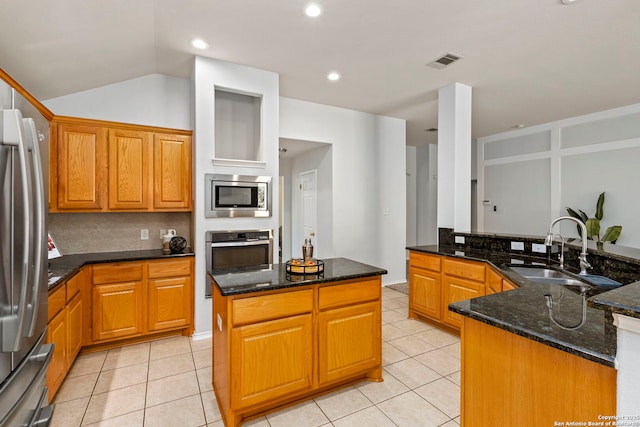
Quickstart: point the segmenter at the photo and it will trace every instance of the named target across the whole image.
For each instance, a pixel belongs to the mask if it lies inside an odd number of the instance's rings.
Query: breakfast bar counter
[[[285,264],[266,266],[262,269],[242,269],[208,272],[212,288],[213,318],[213,388],[226,427],[238,426],[246,419],[362,379],[382,382],[381,291],[381,276],[386,270],[343,258],[325,260],[322,274],[298,275],[287,272]]]

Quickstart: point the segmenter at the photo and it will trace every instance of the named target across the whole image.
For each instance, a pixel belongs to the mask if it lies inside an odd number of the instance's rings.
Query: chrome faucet
[[[578,219],[570,216],[563,216],[555,219],[551,222],[548,233],[545,239],[545,245],[549,247],[553,245],[554,234],[552,232],[553,226],[557,223],[563,220],[568,220],[576,222],[579,225],[582,242],[582,251],[579,256],[580,270],[580,275],[587,275],[587,269],[592,267],[587,260],[587,232],[585,224]],[[563,263],[564,259],[561,251],[560,260],[560,268],[564,267]],[[564,239],[560,236],[562,240],[562,248],[564,245]]]

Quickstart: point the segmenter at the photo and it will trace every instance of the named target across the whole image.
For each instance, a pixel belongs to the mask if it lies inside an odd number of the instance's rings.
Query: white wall
[[[390,273],[382,278],[385,284],[405,282],[405,246],[406,196],[405,121],[282,97],[279,104],[281,109],[280,136],[286,138],[332,143],[333,154],[333,231],[333,255],[352,259],[387,269]]]
[[[622,225],[623,229],[617,244],[640,248],[640,224],[636,219],[640,204],[640,199],[635,196],[640,178],[640,170],[637,166],[640,155],[640,104],[627,106],[478,139],[478,221],[479,231],[539,235],[545,235],[552,219],[566,214],[566,207],[584,210],[590,217],[594,215],[597,197],[602,191],[606,193],[601,235],[609,225]],[[575,224],[561,223],[560,232],[565,237],[577,236]],[[483,198],[492,200],[489,206],[482,206]],[[494,204],[499,212],[492,211]]]
[[[417,162],[417,147],[411,146],[406,146],[406,194],[407,200],[406,223],[406,246],[413,246],[417,245],[418,224],[418,208],[417,204],[418,194]]]
[[[43,101],[44,105],[57,115],[95,119],[152,126],[191,130],[191,119],[190,80],[186,79],[157,74],[152,74],[134,79]]]
[[[416,206],[417,212],[417,235],[416,244],[420,245],[437,244],[437,178],[438,144],[428,144],[417,147],[416,154],[417,194]]]
[[[195,143],[194,164],[194,248],[196,252],[195,267],[195,333],[202,333],[210,331],[212,327],[212,314],[211,299],[204,298],[206,278],[205,251],[205,231],[210,230],[229,230],[272,229],[274,233],[274,242],[278,241],[278,184],[279,170],[278,145],[279,103],[278,99],[279,89],[278,74],[207,58],[196,57],[193,78],[194,106],[193,111],[195,123],[194,132]],[[235,92],[262,96],[261,115],[261,135],[263,154],[259,157],[264,161],[260,164],[243,166],[233,165],[213,165],[215,137],[215,87],[224,88]],[[208,173],[272,176],[272,215],[268,218],[204,218],[204,175]],[[277,245],[274,245],[274,260],[277,260]]]

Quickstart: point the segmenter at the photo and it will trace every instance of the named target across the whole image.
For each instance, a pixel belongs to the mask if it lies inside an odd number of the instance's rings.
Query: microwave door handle
[[[14,236],[14,243],[17,238],[23,239],[24,248],[19,264],[22,271],[17,313],[13,313],[15,306],[12,301],[11,312],[9,316],[5,316],[2,320],[3,333],[2,340],[2,351],[9,352],[19,351],[25,320],[25,310],[28,281],[28,261],[31,243],[29,238],[30,230],[30,197],[29,178],[27,174],[27,157],[23,134],[22,117],[19,110],[2,110],[2,145],[17,147],[21,184],[20,192],[26,212],[19,220],[23,221],[23,236]],[[14,196],[18,193],[14,188]],[[15,228],[13,223],[11,228]]]
[[[34,244],[32,248],[34,265],[31,301],[27,306],[28,314],[28,323],[22,336],[29,337],[34,335],[38,310],[40,288],[43,284],[42,278],[44,273],[43,262],[43,250],[45,239],[44,200],[43,170],[39,150],[39,140],[33,119],[28,118],[23,120],[25,128],[25,143],[30,146],[26,149],[31,153],[33,169],[32,173],[34,209],[31,222],[33,229],[34,236],[33,240]]]

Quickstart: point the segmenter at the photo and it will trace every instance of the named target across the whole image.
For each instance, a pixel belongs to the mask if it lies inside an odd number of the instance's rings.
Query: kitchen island
[[[241,425],[243,420],[365,378],[374,381],[382,381],[381,320],[381,276],[386,270],[343,258],[324,259],[324,271],[320,274],[297,275],[287,272],[285,264],[274,265],[259,269],[240,269],[208,272],[212,283],[213,321],[213,388],[226,427]]]
[[[471,263],[476,269],[484,265],[487,271],[486,286],[484,276],[475,279],[478,297],[456,301],[448,300],[445,310],[459,315],[461,328],[461,426],[509,425],[585,425],[603,420],[598,417],[616,415],[616,332],[609,314],[589,306],[589,298],[608,289],[592,288],[586,293],[558,285],[535,283],[514,272],[512,266],[542,266],[548,264],[548,259],[503,251],[434,245],[408,248],[412,255],[434,257],[442,262],[442,273],[434,273],[432,266],[419,267],[410,276],[410,306],[412,299],[411,290],[416,288],[423,275],[442,281],[443,295],[447,295],[445,287],[464,288],[471,279],[449,278],[452,273],[445,268],[447,264]],[[490,274],[497,275],[515,285],[516,289],[489,294]],[[586,424],[566,424],[570,422]]]

